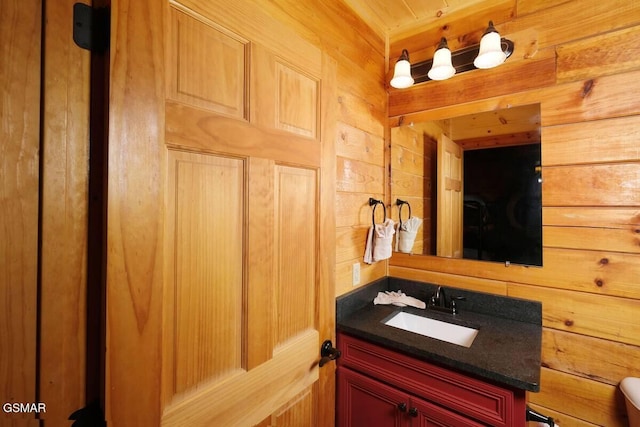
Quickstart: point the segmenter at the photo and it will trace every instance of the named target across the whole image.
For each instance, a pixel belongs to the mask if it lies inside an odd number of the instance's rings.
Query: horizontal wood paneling
[[[537,393],[528,393],[528,399],[532,403],[551,408],[556,408],[559,401],[562,401],[562,408],[561,412],[579,420],[586,421],[602,426],[613,427],[622,427],[627,426],[623,416],[624,412],[622,403],[617,395],[615,386],[548,369],[542,367],[541,374],[541,391]]]
[[[336,236],[336,257],[338,261],[346,261],[361,258],[364,254],[366,242],[366,236],[370,225],[358,227],[354,226],[350,227],[341,227],[337,229]]]
[[[369,194],[379,193],[384,183],[384,167],[381,165],[374,165],[345,158],[337,157],[337,181],[336,185],[338,191],[357,193],[363,193],[363,200],[368,201]]]
[[[631,89],[636,86],[640,75],[639,70],[618,75],[601,77],[593,73],[590,79],[558,85],[546,89],[540,94],[532,93],[533,97],[538,99],[544,106],[542,110],[542,123],[544,127],[558,124],[579,123],[593,120],[636,115],[640,113],[640,100]]]
[[[603,339],[548,328],[544,328],[542,341],[543,345],[542,358],[542,365],[548,368],[610,384],[616,386],[625,376],[640,376],[640,347]],[[588,349],[589,357],[584,357],[585,349]]]
[[[350,260],[342,262],[338,262],[336,266],[336,295],[342,295],[355,289],[356,287],[368,284],[387,275],[387,265],[383,262],[378,262],[371,264],[366,264],[362,263],[362,256],[359,256],[358,259]],[[352,285],[352,264],[359,261],[361,270],[360,269],[361,278],[360,283],[356,285]]]
[[[637,321],[637,314],[640,310],[640,300],[607,296],[600,296],[596,298],[591,294],[528,285],[508,284],[508,295],[542,302],[544,307],[543,318],[543,326],[558,329],[635,345],[640,345],[640,325]],[[615,310],[603,310],[602,306],[609,307],[615,307]]]
[[[567,42],[580,40],[584,42],[589,38],[618,29],[634,26],[640,24],[640,7],[637,3],[626,0],[609,0],[605,2],[600,2],[592,0],[573,0],[569,1],[560,1],[552,7],[541,8],[537,12],[517,17],[513,20],[505,23],[497,28],[504,35],[525,29],[536,28],[540,31],[539,44],[541,49],[551,46],[557,46]]]
[[[420,281],[447,286],[455,287],[477,291],[503,295],[507,295],[507,283],[503,281],[482,278],[470,276],[463,276],[439,272],[406,268],[391,265],[389,268],[389,275],[395,277],[400,277],[412,280]]]
[[[543,240],[546,247],[552,247],[582,249],[633,253],[640,253],[640,233],[634,229],[629,230],[619,229],[594,228],[574,227],[544,227],[543,232]]]
[[[610,162],[617,162],[635,160],[640,160],[640,148],[637,142],[640,137],[640,124],[635,116],[600,120],[545,127],[543,131],[544,147],[542,154],[542,163],[547,166]]]
[[[414,25],[392,31],[390,35],[390,62],[394,63],[399,56],[402,48],[408,49],[411,54],[412,61],[420,61],[432,57],[434,52],[441,37],[446,37],[452,50],[479,42],[489,20],[493,20],[497,24],[508,21],[515,16],[518,1],[514,0],[501,0],[486,2],[482,0],[476,4],[471,6],[469,1],[464,2],[469,6],[456,11],[442,10],[437,20],[422,24],[417,21]],[[393,41],[402,41],[397,44]]]
[[[555,52],[552,48],[539,52],[529,60],[510,63],[506,63],[501,67],[494,69],[490,73],[485,70],[475,70],[445,81],[437,82],[430,81],[402,91],[391,91],[389,99],[389,115],[393,117],[419,111],[492,97],[511,93],[543,88],[556,84],[555,69],[556,63]],[[522,79],[522,75],[532,75],[536,78]],[[483,84],[478,85],[478,79],[482,80]]]
[[[640,206],[640,162],[628,163],[569,166],[563,167],[543,167],[543,206]],[[589,191],[576,191],[576,189],[589,189]]]
[[[631,27],[576,42],[566,44],[558,47],[558,66],[557,77],[559,82],[587,79],[593,74],[602,75],[618,74],[623,72],[640,68],[640,27]]]
[[[640,65],[637,59],[638,39],[640,32],[640,4],[621,0],[602,2],[595,0],[536,1],[518,0],[514,18],[498,24],[498,29],[504,37],[525,32],[534,37],[525,48],[531,55],[516,55],[499,68],[485,74],[503,77],[500,82],[484,77],[478,85],[480,72],[455,77],[445,82],[428,82],[404,91],[390,90],[390,125],[440,119],[540,102],[543,179],[543,267],[529,267],[395,254],[390,262],[389,273],[396,276],[501,293],[487,284],[504,283],[507,295],[541,301],[543,305],[543,363],[541,392],[528,394],[531,407],[553,416],[564,426],[626,426],[624,403],[617,388],[619,381],[629,375],[639,376],[640,331],[636,325],[640,310],[640,136]],[[432,29],[403,38],[390,40],[390,55],[406,45],[430,46],[428,41],[417,40]],[[475,83],[482,89],[470,88]]]
[[[640,227],[640,207],[623,208],[611,207],[543,207],[543,225],[596,227],[622,229],[631,229],[635,231]]]
[[[402,254],[394,254],[391,266],[395,266],[447,273],[464,277],[477,277],[532,284],[540,286],[640,299],[640,290],[636,279],[640,273],[640,259],[638,255],[630,254],[545,248],[543,255],[543,268],[514,265],[507,267],[500,263],[480,263],[468,260],[413,256]]]
[[[341,122],[337,124],[336,151],[336,155],[342,157],[360,161],[377,165],[383,164],[384,160],[384,142],[383,138],[351,126],[345,123]]]

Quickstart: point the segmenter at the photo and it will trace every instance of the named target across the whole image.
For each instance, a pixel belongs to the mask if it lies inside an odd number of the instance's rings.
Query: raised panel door
[[[267,39],[272,43],[264,46],[252,31],[256,24],[281,28],[269,23],[272,18],[245,2],[230,3],[218,0],[170,2],[116,0],[112,4],[112,37],[109,162],[107,301],[107,420],[112,425],[311,426],[332,425],[334,400],[333,363],[319,370],[320,346],[333,332],[333,277],[328,274],[335,262],[329,237],[334,233],[330,174],[335,157],[331,148],[330,114],[322,115],[334,89],[335,63],[324,58],[316,47],[298,41],[284,29]],[[297,47],[299,57],[292,57],[291,47]]]
[[[337,376],[338,390],[337,427],[408,427],[409,423],[408,409],[409,401],[409,395],[392,387],[344,367],[339,367]]]
[[[466,417],[434,404],[425,400],[412,397],[409,402],[409,416],[411,419],[411,427],[483,427],[485,425]]]

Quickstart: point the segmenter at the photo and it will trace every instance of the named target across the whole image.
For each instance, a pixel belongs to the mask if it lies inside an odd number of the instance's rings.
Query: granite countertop
[[[458,304],[459,313],[454,315],[433,310],[387,305],[374,305],[373,300],[379,291],[400,289],[409,296],[413,296],[426,302],[435,289],[435,285],[392,278],[386,278],[337,299],[337,330],[388,348],[471,375],[519,389],[536,392],[540,389],[541,343],[542,330],[541,323],[541,304],[537,302],[444,287],[448,296],[461,295],[467,298]],[[386,325],[382,323],[399,310],[414,314],[473,328],[479,331],[472,345],[468,348],[438,340]]]

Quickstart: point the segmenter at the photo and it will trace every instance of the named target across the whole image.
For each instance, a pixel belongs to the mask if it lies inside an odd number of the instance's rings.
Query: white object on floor
[[[408,296],[400,291],[395,292],[393,291],[388,291],[384,292],[379,292],[377,296],[374,300],[374,305],[387,305],[391,304],[397,306],[403,307],[408,306],[424,309],[426,308],[426,304],[424,302],[417,299],[413,297]]]
[[[625,397],[627,411],[629,423],[629,427],[640,427],[640,378],[628,377],[622,380],[620,384],[620,388]]]

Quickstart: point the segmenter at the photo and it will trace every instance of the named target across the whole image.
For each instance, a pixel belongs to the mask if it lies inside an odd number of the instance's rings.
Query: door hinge
[[[109,45],[110,33],[110,9],[106,7],[94,8],[88,5],[81,3],[75,3],[73,11],[73,41],[80,47],[95,53],[102,53],[106,51]]]
[[[102,410],[98,401],[94,401],[85,407],[75,411],[69,416],[69,420],[73,420],[71,427],[106,427],[106,422]]]

